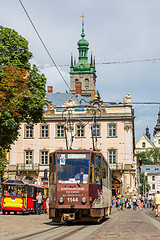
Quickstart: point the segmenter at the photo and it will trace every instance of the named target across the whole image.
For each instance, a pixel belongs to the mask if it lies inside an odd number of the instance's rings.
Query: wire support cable
[[[119,64],[123,64],[136,63],[149,62],[153,62],[160,61],[160,58],[151,58],[153,59],[149,59],[135,60],[131,60],[121,61],[117,61],[101,62],[98,63],[98,62],[94,65],[108,65]],[[60,64],[56,66],[60,67],[68,67],[71,65],[67,64]],[[48,65],[46,66],[41,66],[40,69],[48,68],[55,67],[53,66]]]
[[[39,33],[38,32],[38,31],[35,26],[28,13],[21,0],[19,0],[19,1],[27,16],[37,35],[46,51],[50,58],[52,62],[56,68],[63,80],[69,89],[70,91],[70,87],[64,77],[59,69],[50,53],[41,37]]]

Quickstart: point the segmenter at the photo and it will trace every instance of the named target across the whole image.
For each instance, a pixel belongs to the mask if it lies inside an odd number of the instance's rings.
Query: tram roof
[[[97,151],[90,149],[92,150],[88,149],[59,149],[55,151],[51,153],[51,154],[55,152],[61,153],[62,152],[69,153],[73,152],[74,153],[82,153],[80,152],[84,153],[86,152],[89,153],[96,153],[103,154],[99,151]]]
[[[21,180],[8,180],[6,181],[2,184],[9,185],[28,185],[28,183]]]

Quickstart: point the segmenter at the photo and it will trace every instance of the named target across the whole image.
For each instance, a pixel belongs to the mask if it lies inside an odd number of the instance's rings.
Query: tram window
[[[95,181],[94,177],[95,179],[94,170],[94,154],[92,154],[91,157],[91,162],[90,175],[90,183],[94,183]]]
[[[108,165],[105,159],[103,157],[103,168],[102,169],[103,177],[102,182],[103,180],[103,185],[107,187],[108,185]]]
[[[49,181],[51,185],[53,182],[53,177],[52,168],[53,170],[52,156],[50,156],[49,169]]]
[[[55,155],[54,153],[51,157],[50,155],[50,159],[49,174],[49,178],[50,184],[56,183],[56,166]]]
[[[29,186],[28,192],[28,196],[29,198],[33,198],[34,194],[34,187],[33,186]]]
[[[95,179],[97,184],[100,184],[101,176],[101,156],[96,155],[95,162]]]

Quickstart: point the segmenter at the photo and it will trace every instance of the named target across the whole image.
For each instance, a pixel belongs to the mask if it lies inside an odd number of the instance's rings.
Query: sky
[[[160,0],[153,0],[84,0],[79,1],[73,0],[21,0],[41,37],[52,57],[57,65],[67,65],[59,68],[67,83],[70,84],[69,66],[70,64],[71,52],[78,61],[77,41],[81,38],[81,17],[84,12],[85,18],[85,37],[89,44],[89,61],[92,53],[96,60],[97,82],[97,89],[100,93],[102,101],[110,102],[114,101],[121,102],[124,96],[130,93],[132,102],[160,102],[160,60],[156,61],[140,61],[143,60],[160,59]],[[29,50],[34,54],[31,63],[37,65],[41,73],[44,73],[47,78],[47,86],[53,86],[53,92],[65,92],[68,88],[53,64],[34,30],[21,5],[19,0],[0,0],[0,25],[16,30],[21,35],[26,38],[29,43]],[[149,127],[152,140],[153,140],[153,130],[156,124],[159,108],[159,104],[133,104],[135,116],[135,136],[137,141],[145,131],[146,127]],[[102,64],[100,63],[121,62],[118,64]],[[129,63],[124,63],[127,61],[134,61]]]

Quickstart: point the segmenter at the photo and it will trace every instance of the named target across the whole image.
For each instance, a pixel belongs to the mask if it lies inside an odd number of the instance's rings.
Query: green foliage
[[[1,26],[0,27],[0,65],[2,66],[6,65],[9,66],[10,64],[23,68],[29,68],[30,66],[29,60],[31,59],[32,55],[28,48],[28,41],[17,33],[15,30]]]
[[[140,173],[140,184],[141,182],[140,191],[140,192],[142,196],[145,192],[146,189],[146,194],[150,189],[151,188],[150,185],[148,184],[147,175],[146,177],[144,173]]]
[[[28,41],[20,35],[14,30],[0,26],[0,101],[0,148],[9,149],[11,145],[17,139],[20,127],[21,122],[25,121],[29,123],[37,123],[43,121],[43,110],[45,93],[45,89],[46,79],[44,75],[39,73],[37,68],[34,64],[31,68],[29,61],[31,59],[32,55],[28,48]],[[2,162],[2,155],[0,155],[0,167],[6,166]]]
[[[6,167],[8,162],[7,163],[6,151],[4,150],[0,147],[0,176],[3,177],[5,170]]]
[[[142,160],[142,164],[146,165],[150,165],[159,164],[160,162],[160,150],[159,148],[155,148],[155,149],[143,151],[143,152],[138,153],[138,157]]]

